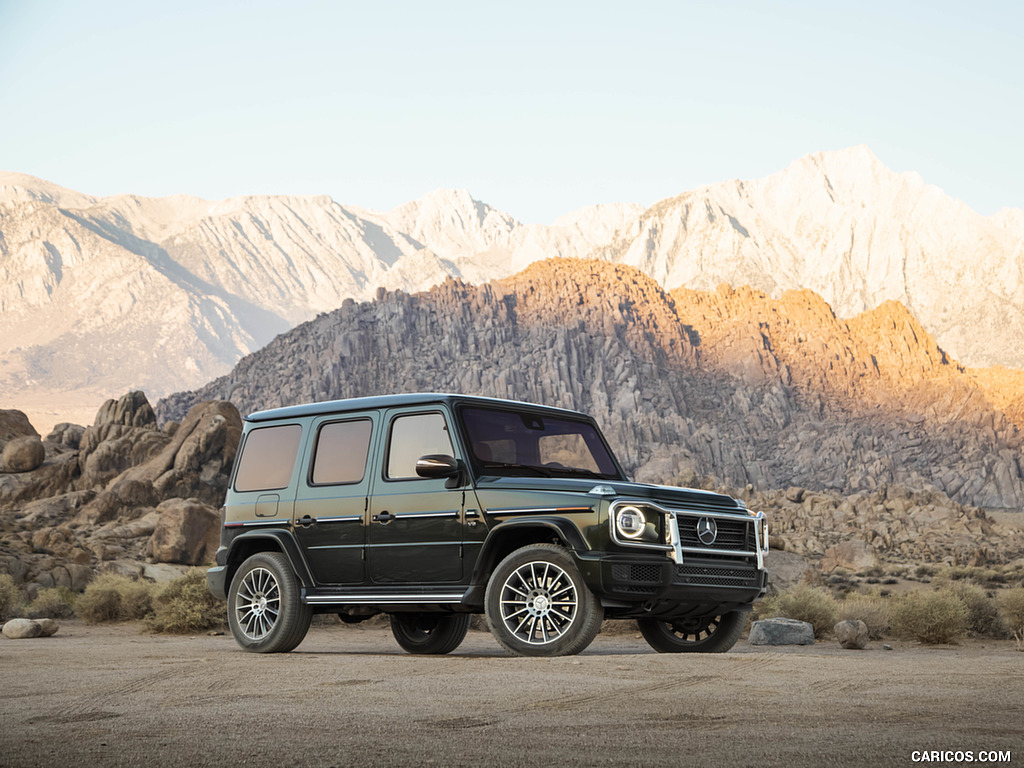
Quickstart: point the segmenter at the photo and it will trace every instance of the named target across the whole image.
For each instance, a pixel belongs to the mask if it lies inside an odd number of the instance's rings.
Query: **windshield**
[[[615,461],[597,429],[588,422],[533,412],[475,407],[463,407],[460,412],[467,436],[472,460],[477,468],[488,474],[557,477],[589,477],[605,479],[621,479]]]

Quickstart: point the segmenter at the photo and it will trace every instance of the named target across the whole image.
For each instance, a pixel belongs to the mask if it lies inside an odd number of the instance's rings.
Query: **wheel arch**
[[[539,543],[557,543],[572,552],[583,551],[589,549],[578,529],[568,521],[542,518],[518,518],[500,524],[490,531],[481,548],[480,554],[475,564],[472,582],[475,585],[485,585],[491,573],[500,561],[512,552],[524,546]]]
[[[237,570],[247,558],[260,552],[280,552],[288,559],[293,570],[303,587],[312,587],[314,582],[296,541],[288,531],[255,531],[238,535],[232,542],[225,561],[226,569],[225,583],[230,585]]]

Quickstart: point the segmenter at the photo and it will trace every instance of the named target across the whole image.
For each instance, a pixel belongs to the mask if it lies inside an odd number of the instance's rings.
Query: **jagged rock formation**
[[[750,285],[775,297],[786,289],[814,289],[842,315],[852,315],[893,299],[905,305],[953,356],[973,364],[1024,365],[1024,212],[1009,210],[983,218],[914,175],[891,173],[864,147],[803,157],[786,170],[761,180],[727,182],[697,189],[648,208],[624,204],[593,206],[560,218],[550,226],[526,225],[459,190],[439,190],[385,213],[344,206],[326,197],[245,197],[213,202],[182,196],[154,200],[127,195],[98,199],[19,174],[0,174],[0,383],[8,407],[30,393],[144,388],[154,396],[204,383],[296,323],[338,307],[346,298],[369,299],[377,288],[423,290],[451,275],[476,283],[509,275],[544,257],[595,257],[638,267],[667,288],[710,289],[722,281]]]
[[[102,405],[92,426],[85,428],[62,424],[43,440],[47,460],[35,470],[16,474],[0,474],[0,572],[10,573],[33,590],[54,585],[81,590],[98,570],[139,575],[161,563],[192,565],[207,563],[216,549],[218,532],[216,507],[221,505],[242,426],[237,410],[228,402],[205,402],[191,408],[180,425],[175,422],[158,429],[153,410],[141,392],[132,392]],[[0,429],[7,423],[26,430],[18,414],[0,410]]]
[[[809,291],[788,293],[777,300],[750,289],[668,293],[639,270],[594,261],[556,260],[539,263],[512,277],[476,287],[452,279],[425,294],[379,291],[376,302],[346,302],[339,310],[302,325],[240,362],[233,372],[196,392],[175,395],[157,404],[163,418],[176,418],[195,402],[212,398],[230,400],[243,412],[301,402],[394,392],[445,390],[529,400],[583,410],[596,416],[629,470],[642,479],[699,482],[706,477],[729,487],[767,489],[791,486],[850,494],[892,485],[939,490],[965,505],[1019,509],[1024,503],[1020,426],[996,407],[979,379],[948,358],[903,306],[891,302],[848,321],[840,320],[822,299]]]
[[[871,491],[844,495],[835,491],[813,492],[797,487],[784,490],[759,491],[750,489],[734,491],[752,508],[765,510],[769,514],[772,548],[798,554],[817,564],[818,569],[826,573],[841,569],[853,573],[869,571],[875,567],[909,563],[941,563],[963,566],[984,566],[994,563],[1024,563],[1024,520],[1019,527],[1008,527],[995,522],[979,509],[958,504],[938,490],[917,490],[895,485],[886,485]]]

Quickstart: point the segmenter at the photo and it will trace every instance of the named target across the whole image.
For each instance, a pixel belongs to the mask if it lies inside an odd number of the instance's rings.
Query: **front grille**
[[[758,586],[758,573],[756,568],[748,567],[744,568],[723,566],[690,565],[685,564],[676,566],[673,584],[680,584],[710,586],[749,587]]]
[[[749,518],[743,519],[711,518],[717,526],[717,536],[714,542],[708,545],[701,542],[697,534],[698,524],[701,518],[697,516],[679,515],[678,521],[681,545],[687,547],[748,551],[754,547],[748,540],[751,523]]]

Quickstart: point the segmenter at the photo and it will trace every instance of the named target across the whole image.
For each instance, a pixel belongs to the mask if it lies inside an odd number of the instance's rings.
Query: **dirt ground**
[[[401,652],[386,629],[337,626],[314,627],[295,653],[267,656],[243,653],[229,636],[170,637],[141,634],[136,625],[90,626],[71,620],[53,638],[15,641],[0,637],[0,766],[350,766],[354,765],[593,766],[607,765],[742,766],[915,765],[915,750],[970,750],[979,763],[981,751],[1010,751],[1012,764],[1024,764],[1024,656],[1009,642],[971,641],[959,646],[931,648],[895,643],[892,652],[873,642],[866,651],[843,651],[830,640],[810,647],[763,648],[742,643],[726,655],[662,655],[653,653],[635,633],[603,635],[581,656],[553,659],[512,658],[488,634],[474,631],[453,655],[416,658]]]

